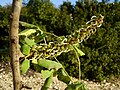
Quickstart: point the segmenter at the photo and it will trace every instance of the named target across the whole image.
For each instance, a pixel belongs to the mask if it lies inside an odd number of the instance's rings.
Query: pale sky
[[[62,5],[63,1],[68,1],[66,0],[51,0],[51,2],[53,2],[55,6],[57,6],[58,7],[61,3]],[[0,5],[4,6],[4,5],[8,4],[12,4],[12,0],[0,0]],[[74,3],[78,0],[67,0],[73,3],[71,4],[76,4]],[[26,0],[26,1],[27,1],[28,0]]]
[[[2,6],[7,4],[11,4],[12,2],[12,0],[0,0],[0,5],[2,5]],[[55,5],[56,6],[60,6],[58,5],[62,4],[63,1],[68,1],[66,0],[51,0],[51,3],[52,1]],[[78,0],[68,0],[73,3],[71,4],[76,4],[74,3]],[[28,0],[26,0],[26,1],[27,1]]]
[[[64,2],[62,1],[68,1],[66,0],[51,0],[51,3],[52,1],[54,5],[58,7],[60,5]],[[0,0],[0,5],[4,6],[4,5],[8,4],[12,4],[12,1],[14,0]],[[71,4],[75,4],[76,1],[79,1],[77,0],[67,0],[73,3]],[[110,2],[114,1],[115,0],[110,0]],[[103,0],[99,0],[97,1],[101,1]],[[28,0],[24,0],[26,1]],[[119,1],[120,1],[120,0],[119,0]]]

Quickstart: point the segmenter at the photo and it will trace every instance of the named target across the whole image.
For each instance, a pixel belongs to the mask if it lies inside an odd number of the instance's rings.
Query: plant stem
[[[81,79],[81,64],[78,53],[72,44],[73,49],[75,52],[79,65],[79,82]]]
[[[73,80],[72,79],[67,72],[63,66],[57,59],[58,58],[54,57],[56,61],[62,65],[62,68],[66,74],[70,79],[73,84]]]
[[[43,31],[43,33],[54,36],[54,37],[59,38],[59,36],[55,35],[55,34]]]

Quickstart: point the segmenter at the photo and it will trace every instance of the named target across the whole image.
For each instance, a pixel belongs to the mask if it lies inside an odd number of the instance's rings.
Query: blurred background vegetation
[[[83,0],[81,3],[81,0],[76,1],[76,5],[72,5],[71,2],[67,1],[62,4],[59,8],[55,7],[53,3],[48,0],[29,0],[29,2],[27,3],[23,2],[23,5],[20,18],[20,21],[22,21],[37,25],[43,30],[46,31],[51,32],[59,36],[63,35],[67,35],[82,27],[86,22],[90,20],[91,16],[101,14],[104,16],[104,22],[101,28],[97,29],[97,30],[96,34],[92,36],[86,41],[81,44],[80,43],[80,48],[86,55],[82,57],[80,57],[81,61],[82,77],[82,79],[86,79],[98,81],[101,81],[108,78],[115,77],[119,77],[120,75],[120,3],[116,0],[112,3],[106,3],[109,1],[102,0],[102,2],[99,2],[95,0]],[[9,54],[8,56],[9,48],[9,37],[8,39],[9,31],[10,15],[11,9],[11,5],[6,5],[8,6],[0,6],[0,62],[3,61],[9,61]],[[73,52],[68,52],[70,53],[63,53],[59,56],[57,57],[59,61],[63,64],[66,69],[71,76],[78,77],[78,65],[77,61]],[[22,27],[20,27],[20,30],[22,30]]]

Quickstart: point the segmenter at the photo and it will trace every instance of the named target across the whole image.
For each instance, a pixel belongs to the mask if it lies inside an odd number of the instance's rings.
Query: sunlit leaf
[[[28,36],[36,32],[36,30],[34,29],[25,29],[25,30],[20,32],[19,35],[24,36]]]
[[[31,24],[25,22],[19,21],[19,23],[23,26],[31,28],[37,28],[38,26]]]
[[[74,47],[75,49],[80,56],[84,56],[86,54],[84,53],[79,49],[75,46]]]
[[[41,90],[48,90],[52,82],[53,75],[52,75],[46,79],[44,85]]]
[[[37,64],[38,64],[37,59],[33,58],[32,59],[32,63]]]
[[[51,76],[52,75],[54,71],[53,70],[49,71],[51,70],[42,70],[41,73],[43,78],[47,78]]]
[[[31,47],[34,45],[35,45],[35,44],[34,40],[32,40],[26,37],[25,40],[25,41],[27,44],[28,45]]]
[[[25,43],[22,47],[22,51],[24,55],[28,55],[30,52],[30,48],[31,50],[30,46],[29,46],[26,44]]]
[[[39,65],[48,69],[53,69],[57,70],[63,67],[62,66],[61,64],[54,61],[43,59],[40,60],[38,60],[38,63]]]
[[[22,73],[23,74],[27,72],[27,71],[30,67],[30,60],[26,59],[22,62],[21,68],[20,66],[20,69]]]

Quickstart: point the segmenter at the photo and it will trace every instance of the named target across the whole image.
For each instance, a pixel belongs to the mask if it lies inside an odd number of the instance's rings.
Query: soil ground
[[[116,78],[113,79],[108,81],[104,80],[103,82],[99,83],[87,80],[82,80],[83,84],[84,82],[86,86],[87,86],[88,90],[120,90],[120,78],[118,78],[114,79]],[[32,88],[30,89],[21,89],[24,90],[41,90],[42,85],[43,86],[45,79],[42,78],[40,73],[36,72],[32,70],[29,70],[26,75],[22,75],[22,80],[25,86],[26,85],[30,87]],[[10,64],[8,63],[0,63],[0,90],[13,90],[12,76],[12,72],[10,66]],[[49,90],[64,90],[66,88],[66,84],[56,79],[58,78],[54,77],[53,80],[53,82]],[[76,80],[78,80],[74,78],[74,82]]]

